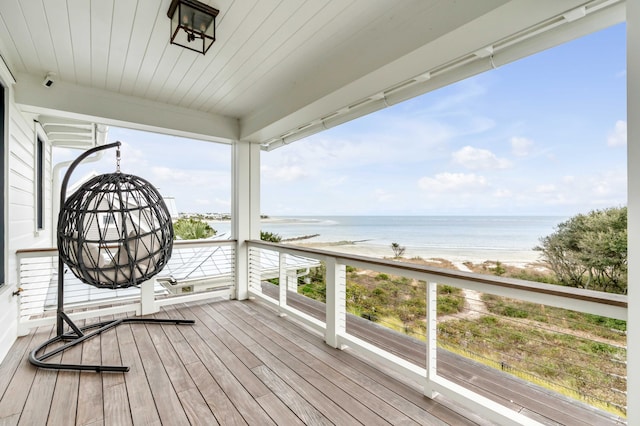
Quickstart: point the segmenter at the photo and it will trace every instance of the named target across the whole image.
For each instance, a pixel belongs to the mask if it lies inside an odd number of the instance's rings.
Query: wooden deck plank
[[[237,378],[229,371],[225,365],[207,343],[200,336],[196,331],[198,324],[192,327],[180,327],[179,329],[187,341],[189,341],[194,351],[208,370],[212,372],[212,376],[248,423],[253,424],[274,424],[269,417]]]
[[[10,380],[6,383],[6,387],[2,393],[4,397],[0,401],[0,422],[15,425],[23,414],[24,407],[31,390],[32,385],[36,377],[37,369],[31,365],[28,361],[29,350],[23,352],[21,361],[16,366],[16,368]],[[51,327],[40,327],[34,334],[32,341],[33,347],[49,339],[51,332]],[[48,413],[48,408],[44,406],[39,409],[44,410]],[[53,392],[53,389],[49,389],[48,392]],[[26,336],[21,339],[28,339]]]
[[[191,424],[217,424],[215,417],[201,394],[184,364],[165,332],[165,328],[186,327],[190,325],[165,325],[161,326],[154,324],[147,324],[147,329],[164,367],[188,419]]]
[[[34,337],[36,334],[34,330],[26,336],[19,337],[8,353],[0,366],[0,398],[3,398],[8,390],[9,384],[18,370],[26,359],[31,348]],[[16,425],[22,413],[16,413],[12,415],[3,415],[4,408],[0,408],[0,426],[9,425]]]
[[[115,373],[101,374],[102,381],[103,411],[104,421],[105,425],[131,425],[133,424],[124,373]],[[116,329],[113,329],[101,334],[100,339],[101,358],[103,365],[122,365],[119,342]],[[109,321],[115,319],[114,315],[100,317],[100,321]]]
[[[104,425],[133,425],[133,421],[130,406],[129,397],[125,381],[121,382],[102,389],[104,398],[103,404],[104,416]],[[121,373],[110,373],[113,374],[123,374]]]
[[[102,375],[95,372],[80,372],[76,421],[76,425],[89,425],[103,422],[104,418],[103,388]],[[90,339],[83,344],[82,351],[82,364],[88,364],[98,365],[102,363],[101,351],[101,334]]]
[[[433,414],[433,410],[438,409],[439,404],[423,396],[420,389],[416,387],[412,388],[387,375],[381,370],[348,355],[343,351],[329,347],[319,335],[315,336],[297,326],[290,321],[284,319],[280,321],[263,322],[262,326],[268,327],[290,339],[291,343],[301,347],[310,358],[321,361],[363,388],[374,394],[374,396],[400,411],[403,417],[397,419],[397,412],[380,409],[393,423],[410,421],[422,424],[446,424]],[[445,411],[438,413],[451,424],[476,424],[455,412]],[[252,303],[241,306],[239,310],[269,309],[259,304]],[[255,321],[252,326],[261,327]],[[248,314],[242,318],[251,318]],[[353,361],[345,363],[345,359]]]
[[[179,329],[182,325],[166,325],[162,327],[165,334],[176,352],[183,365],[191,364],[195,362],[200,362],[200,360],[188,341],[185,338]],[[156,315],[160,317],[176,319],[185,319],[181,312],[174,306],[171,306],[163,308],[162,315]]]
[[[209,409],[214,415],[219,424],[242,425],[246,423],[236,408],[205,367],[200,360],[198,356],[179,330],[183,326],[173,325],[166,325],[162,327],[167,337],[177,356],[186,369]],[[174,306],[164,307],[162,314],[158,316],[176,319],[186,319],[181,311]]]
[[[219,338],[219,342],[228,348],[230,352],[234,354],[237,359],[239,360],[249,369],[262,365],[262,362],[254,354],[231,335],[229,333],[221,332],[208,337],[214,337],[216,344]],[[206,306],[210,304],[201,304],[198,306]]]
[[[155,425],[161,425],[160,417],[148,382],[142,362],[142,357],[139,353],[129,324],[124,323],[116,328],[118,342],[122,359],[126,365],[130,366],[130,371],[124,374],[125,381],[132,420],[134,424]]]
[[[333,423],[324,416],[297,392],[288,385],[276,374],[263,364],[253,369],[257,377],[261,379],[284,404],[289,412],[295,413],[305,424],[322,425],[332,425]]]
[[[458,425],[469,424],[491,424],[474,413],[450,401],[443,405],[437,400],[432,400],[423,396],[420,388],[397,379],[395,375],[391,377],[379,366],[374,366],[351,355],[346,351],[336,350],[326,345],[320,336],[314,339],[311,334],[301,329],[292,322],[286,321],[269,322],[268,325],[274,327],[281,325],[286,326],[289,331],[299,336],[302,341],[320,342],[317,347],[324,351],[330,351],[338,360],[338,365],[342,363],[356,368],[363,373],[362,377],[368,377],[378,383],[376,389],[388,389],[398,395],[399,400],[393,405],[404,404],[403,412],[407,413],[411,409],[406,407],[407,402],[423,409],[432,415],[433,419],[425,424],[444,420],[443,424],[454,424]],[[240,306],[240,309],[255,309],[270,310],[266,306],[254,303]],[[421,414],[411,416],[414,420],[419,421]]]
[[[260,302],[219,301],[192,303],[163,308],[158,317],[192,318],[198,320],[195,326],[124,324],[63,354],[66,362],[98,363],[131,366],[129,373],[101,373],[37,370],[26,359],[30,348],[47,339],[55,328],[43,327],[18,340],[0,368],[0,424],[79,424],[86,425],[177,424],[216,424],[233,425],[353,423],[375,424],[484,425],[490,423],[462,405],[440,396],[432,400],[424,397],[418,384],[398,377],[384,366],[355,356],[348,350],[337,350],[325,344],[321,335],[302,327],[294,319],[278,317],[273,308]],[[565,400],[546,408],[542,405],[548,397],[522,387],[513,391],[514,399],[533,398],[541,405],[524,408],[523,413],[545,424],[576,424],[571,412],[580,410],[581,416],[593,419],[580,424],[616,424],[595,409]],[[492,374],[500,373],[454,362],[456,355],[442,361],[442,370],[455,375],[469,386],[486,386]],[[501,395],[509,382],[497,380],[495,387]],[[567,404],[565,417],[555,411]],[[549,412],[553,416],[556,422],[546,417]]]
[[[273,392],[268,394],[255,399],[278,425],[289,425],[293,426],[298,425],[305,425]]]
[[[428,413],[438,407],[438,403],[423,396],[418,390],[391,378],[382,371],[341,350],[332,348],[325,344],[321,337],[301,328],[285,318],[278,321],[265,321],[264,324],[284,335],[289,335],[296,344],[300,346],[312,356],[320,357],[354,381],[375,392],[381,398],[389,402],[417,422],[425,425],[440,424],[476,424],[455,412],[442,413],[447,423]],[[257,311],[264,315],[273,315],[273,311],[258,303],[247,303],[238,307],[245,317],[250,317],[249,311]]]
[[[209,346],[216,356],[237,379],[252,396],[256,398],[269,393],[269,389],[259,380],[237,355],[222,342],[218,337],[203,321],[209,318],[207,315],[202,315],[198,307],[190,312],[197,315],[198,322],[193,328],[205,343]],[[250,360],[251,364],[255,366],[255,361]]]
[[[251,330],[247,327],[242,331],[229,321],[221,321],[225,324],[220,324],[229,332],[251,345],[255,340],[260,346],[253,346],[252,350],[269,368],[277,373],[281,378],[301,395],[309,401],[334,423],[347,424],[357,424],[356,416],[365,424],[380,424],[382,419],[373,413],[356,400],[336,386],[328,381],[287,353],[271,341],[272,336],[265,336]],[[204,316],[198,315],[201,320],[208,323],[214,328],[218,327],[217,323],[213,323]],[[342,404],[349,405],[349,411],[344,410]]]
[[[53,370],[37,369],[29,394],[22,410],[23,414],[20,418],[19,425],[42,425],[47,424],[47,420],[49,416],[49,409],[52,405],[52,401],[58,373]]]
[[[33,331],[26,336],[20,337],[17,340],[5,357],[5,358],[0,366],[0,398],[2,398],[8,387],[9,382],[12,380],[13,376],[24,361],[30,350],[40,342],[39,340],[35,340],[36,336],[40,339],[44,333],[41,329],[39,334]]]
[[[240,412],[217,382],[212,376],[210,372],[200,361],[186,365],[188,370],[205,401],[216,418],[219,424],[223,425],[240,426],[247,424]]]
[[[155,324],[147,324],[146,327],[148,333],[167,374],[176,393],[182,392],[196,388],[194,383],[180,358],[165,333],[164,328],[176,326],[163,326]],[[187,327],[190,325],[182,325]]]
[[[62,370],[57,372],[57,379],[53,396],[47,424],[53,426],[71,424],[75,423],[77,411],[80,371],[72,371]],[[80,364],[82,361],[82,351],[83,345],[78,345],[68,349],[62,353],[61,362],[68,364]],[[80,321],[77,325],[81,327],[85,324]]]
[[[438,353],[438,371],[442,376],[512,409],[520,411],[527,407],[527,412],[537,412],[536,418],[544,417],[565,423],[578,421],[585,425],[616,424],[616,417],[582,403],[532,384],[510,375],[502,373],[466,358],[439,348]],[[379,346],[417,365],[424,367],[425,361],[425,346],[422,342],[361,318],[347,314],[347,332]],[[288,303],[317,318],[324,320],[324,304],[293,292],[288,292]],[[274,297],[277,287],[263,282],[263,291]],[[448,404],[455,407],[456,403],[450,402]]]
[[[190,388],[178,393],[178,397],[180,400],[191,425],[201,425],[206,426],[219,424],[211,410],[197,388]]]
[[[327,380],[335,384],[366,407],[376,407],[376,414],[392,424],[418,424],[414,420],[379,396],[372,392],[370,384],[363,385],[350,379],[349,375],[344,375],[339,369],[335,369],[335,358],[327,357],[324,361],[315,356],[310,357],[307,350],[290,340],[290,336],[280,333],[279,343],[285,351],[297,357],[299,361],[294,364],[287,363],[297,371],[301,363],[311,368]],[[278,331],[268,328],[263,321],[259,321],[248,315],[242,317],[249,327],[267,335]],[[211,311],[214,307],[208,306],[206,310]],[[343,402],[351,407],[348,399]],[[424,416],[423,411],[419,416]],[[338,394],[338,399],[342,400]]]
[[[213,309],[209,306],[202,307],[223,326],[232,331],[245,321],[247,334],[252,335],[266,350],[335,403],[344,407],[349,407],[349,414],[364,424],[374,424],[387,423],[382,419],[387,417],[387,409],[396,415],[401,416],[406,420],[406,416],[389,406],[383,401],[378,399],[362,402],[363,395],[371,395],[368,390],[351,382],[344,376],[336,374],[327,364],[318,369],[310,368],[313,361],[302,349],[290,343],[285,336],[275,334],[250,315],[240,317],[233,314],[222,305],[219,305],[221,309]],[[376,411],[372,412],[368,406],[376,406]],[[282,371],[279,367],[278,374]]]
[[[158,353],[144,324],[132,324],[131,328],[140,357],[153,398],[162,424],[181,425],[188,425],[189,422],[175,390],[165,368],[165,366]],[[160,324],[155,327],[161,328]]]

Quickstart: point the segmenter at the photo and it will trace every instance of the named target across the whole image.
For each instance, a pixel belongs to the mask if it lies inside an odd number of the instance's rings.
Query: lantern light
[[[195,0],[172,0],[167,15],[171,20],[171,44],[175,44],[200,53],[205,54],[215,41],[216,29],[216,24],[215,19],[219,13],[219,10],[202,3]]]

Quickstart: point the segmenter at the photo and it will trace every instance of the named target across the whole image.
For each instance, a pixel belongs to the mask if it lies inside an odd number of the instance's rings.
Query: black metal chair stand
[[[170,215],[161,195],[150,183],[140,177],[119,173],[120,141],[88,150],[82,154],[69,166],[61,185],[61,209],[58,220],[57,239],[59,254],[56,335],[30,352],[28,361],[35,366],[48,369],[105,372],[129,372],[129,366],[119,366],[53,363],[45,361],[87,340],[124,323],[173,324],[194,324],[195,320],[175,319],[150,319],[129,317],[78,327],[64,311],[64,265],[68,265],[71,272],[84,283],[100,288],[114,289],[135,286],[157,274],[167,263],[171,256],[174,234]],[[83,159],[95,152],[117,146],[117,172],[92,178],[65,201],[68,182],[72,172]],[[65,331],[65,324],[69,327],[70,331]],[[47,352],[48,346],[56,346]]]
[[[66,322],[71,327],[72,331],[58,335],[40,345],[32,351],[29,356],[30,363],[37,367],[42,368],[62,370],[74,370],[104,372],[125,372],[129,371],[129,366],[94,365],[78,364],[49,363],[44,361],[68,349],[117,326],[124,323],[176,324],[194,324],[195,320],[165,319],[123,318],[115,320],[97,323],[81,327],[77,327],[63,311],[57,320]],[[46,349],[50,345],[66,341],[68,342],[48,352],[40,352]],[[86,333],[90,330],[94,331]]]

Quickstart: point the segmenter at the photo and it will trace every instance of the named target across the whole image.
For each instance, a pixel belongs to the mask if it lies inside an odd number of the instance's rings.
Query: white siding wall
[[[8,258],[6,274],[6,284],[0,291],[0,361],[4,358],[17,336],[17,310],[18,298],[11,295],[18,285],[16,250],[27,248],[52,246],[50,226],[52,205],[51,198],[51,147],[45,139],[44,160],[44,223],[45,229],[36,233],[35,212],[35,183],[36,173],[34,168],[36,151],[34,122],[20,112],[13,101],[13,88],[5,83],[9,97],[7,129],[9,137],[5,142],[7,146],[5,151],[8,161],[8,169],[6,186],[8,216],[6,230],[8,245],[6,252]]]

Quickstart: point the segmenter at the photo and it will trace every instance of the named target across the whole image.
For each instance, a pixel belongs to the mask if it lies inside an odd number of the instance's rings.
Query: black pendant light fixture
[[[175,44],[200,53],[205,54],[216,39],[216,24],[215,20],[219,12],[219,10],[202,3],[195,0],[172,0],[167,15],[171,20],[171,44]]]

